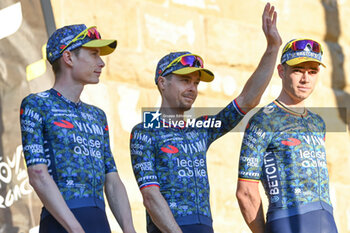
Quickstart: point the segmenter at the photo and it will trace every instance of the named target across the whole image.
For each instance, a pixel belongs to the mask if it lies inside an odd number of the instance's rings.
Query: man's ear
[[[283,65],[281,64],[280,63],[277,67],[278,73],[280,78],[283,79],[284,79],[285,73],[285,69]]]
[[[166,81],[164,77],[163,76],[159,76],[158,79],[158,86],[161,91],[163,91],[165,88],[165,83]]]
[[[69,66],[73,66],[73,53],[67,50],[65,50],[62,55],[63,60],[65,64]]]

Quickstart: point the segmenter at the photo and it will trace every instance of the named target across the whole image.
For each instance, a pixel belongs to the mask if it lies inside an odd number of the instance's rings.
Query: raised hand
[[[282,40],[277,29],[276,22],[277,24],[277,12],[275,11],[275,7],[273,6],[269,3],[267,3],[264,9],[264,11],[262,17],[262,26],[268,45],[273,46],[281,46],[282,42]]]

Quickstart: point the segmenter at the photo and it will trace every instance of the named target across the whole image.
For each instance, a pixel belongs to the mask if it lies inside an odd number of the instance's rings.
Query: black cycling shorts
[[[83,207],[81,208],[71,209],[74,215],[83,228],[86,233],[112,233],[107,219],[106,212],[99,208],[95,207]],[[68,233],[57,221],[52,215],[48,215],[40,222],[39,233]]]
[[[193,224],[191,225],[186,225],[180,226],[181,229],[183,233],[214,233],[213,228],[207,225],[199,224]]]
[[[305,214],[292,216],[287,218],[283,218],[272,221],[266,223],[266,227],[265,232],[268,233],[338,233],[336,225],[333,217],[328,211],[322,210],[318,210],[316,211],[312,211]]]
[[[194,224],[190,225],[184,225],[180,226],[181,229],[183,233],[212,233],[214,232],[212,227],[206,225],[200,224]],[[151,230],[148,229],[148,233],[161,233],[161,232],[157,227],[156,229],[155,227]]]

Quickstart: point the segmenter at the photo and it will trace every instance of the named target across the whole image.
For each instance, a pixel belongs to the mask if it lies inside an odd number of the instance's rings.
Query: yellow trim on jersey
[[[250,179],[242,178],[238,178],[238,180],[248,182],[259,183],[259,180]]]

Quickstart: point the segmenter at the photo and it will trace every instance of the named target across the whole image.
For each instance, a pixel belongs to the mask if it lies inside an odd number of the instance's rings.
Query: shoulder
[[[318,114],[313,112],[308,109],[308,116],[314,120],[317,121],[324,122],[323,118]]]
[[[256,121],[262,123],[266,123],[267,121],[271,121],[271,119],[275,118],[279,111],[279,109],[275,104],[274,102],[271,103],[261,108],[250,118],[252,121]]]
[[[154,139],[157,136],[154,134],[154,130],[151,128],[145,128],[143,123],[139,123],[133,127],[132,132],[131,130],[130,140],[135,141],[141,141],[145,143],[151,144]]]
[[[153,129],[149,128],[145,128],[144,125],[144,123],[143,122],[136,124],[132,129],[132,133],[138,132],[142,132],[146,133],[151,131]]]
[[[106,117],[106,115],[104,111],[100,108],[94,105],[88,104],[84,102],[81,102],[82,105],[85,110],[91,113],[96,114],[101,116]]]
[[[84,107],[88,109],[89,109],[103,113],[105,112],[100,108],[94,105],[85,103],[86,102],[81,102]]]
[[[278,120],[280,110],[273,102],[265,106],[260,109],[250,118],[245,130],[246,134],[258,134],[259,136],[264,134],[273,132],[278,128],[280,124],[280,120]]]
[[[34,93],[30,94],[24,98],[23,98],[22,102],[22,106],[25,105],[32,105],[37,106],[42,104],[50,99],[50,95],[51,95],[49,91],[48,90],[46,91],[41,92],[37,93]]]
[[[150,126],[143,122],[141,122],[137,124],[132,128],[132,133],[141,133],[145,134],[153,136],[151,137],[156,137],[166,132],[167,132],[167,128],[161,127],[163,126],[158,127],[153,125]]]
[[[310,122],[312,122],[311,126],[309,123],[309,127],[322,127],[320,128],[325,129],[326,125],[325,126],[325,122],[322,117],[318,114],[313,112],[308,109],[308,114],[306,118],[310,124]]]

